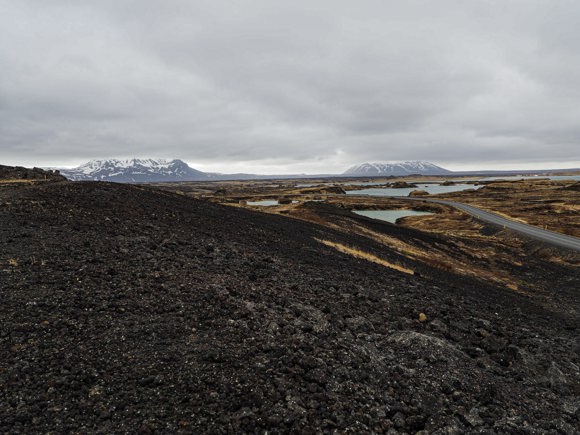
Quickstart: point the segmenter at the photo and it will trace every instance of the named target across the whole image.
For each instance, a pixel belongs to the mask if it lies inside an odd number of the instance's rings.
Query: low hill
[[[457,281],[449,272],[429,279],[387,266],[397,261],[398,254],[362,237],[287,218],[217,205],[139,186],[96,182],[66,182],[0,188],[0,395],[0,432],[5,433],[143,433],[340,432],[513,433],[525,428],[544,433],[572,433],[578,426],[578,319],[569,314],[536,306],[528,297],[477,281]],[[388,226],[389,231],[399,231],[423,244],[445,244],[445,240],[413,230]],[[550,270],[556,282],[570,271],[556,264]],[[364,259],[381,257],[381,265]]]

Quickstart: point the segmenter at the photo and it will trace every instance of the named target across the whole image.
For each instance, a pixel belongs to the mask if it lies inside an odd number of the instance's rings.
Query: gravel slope
[[[1,189],[0,199],[0,433],[166,433],[299,432],[486,433],[573,433],[579,429],[580,403],[578,317],[544,310],[525,297],[479,283],[453,283],[453,276],[429,281],[344,255],[314,240],[328,240],[378,253],[379,248],[357,238],[295,220],[215,205],[140,187],[100,183],[66,183]],[[578,274],[562,269],[569,276],[570,292],[578,288]]]

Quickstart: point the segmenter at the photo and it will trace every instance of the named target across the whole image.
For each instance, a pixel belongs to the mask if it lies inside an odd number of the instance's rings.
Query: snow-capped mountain
[[[60,173],[70,180],[77,181],[87,180],[120,182],[125,183],[139,182],[144,183],[150,182],[193,181],[283,178],[301,178],[316,177],[312,175],[282,175],[228,174],[205,173],[190,167],[184,162],[178,159],[171,160],[161,159],[115,159],[93,160],[75,168],[50,168],[59,169]],[[387,176],[401,176],[414,174],[431,175],[440,175],[451,174],[452,172],[428,162],[420,161],[408,161],[404,162],[367,163],[351,167],[341,175],[366,177]],[[332,177],[340,175],[326,174],[317,176]]]
[[[357,176],[401,176],[414,174],[429,175],[443,175],[453,173],[430,162],[420,161],[404,161],[400,162],[366,163],[351,167],[342,175]]]
[[[211,175],[202,172],[189,167],[186,163],[181,160],[151,159],[137,159],[135,158],[122,160],[118,159],[92,160],[78,167],[69,169],[60,169],[61,174],[71,180],[79,181],[84,180],[112,181],[117,182],[147,182],[170,181],[193,181],[210,179]]]

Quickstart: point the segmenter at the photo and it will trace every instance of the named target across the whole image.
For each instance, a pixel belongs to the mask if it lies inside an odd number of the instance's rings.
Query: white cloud
[[[0,155],[2,162],[43,165],[75,164],[95,157],[156,156],[178,157],[208,169],[262,172],[332,172],[365,160],[425,159],[456,167],[474,165],[488,167],[554,164],[580,167],[580,106],[578,100],[580,89],[580,30],[575,22],[580,6],[572,2],[533,1],[361,1],[230,2],[222,1],[114,1],[86,2],[23,0],[16,2],[0,0]]]

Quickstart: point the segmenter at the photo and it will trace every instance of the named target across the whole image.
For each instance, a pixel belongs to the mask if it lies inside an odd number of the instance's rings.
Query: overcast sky
[[[427,160],[451,169],[580,167],[580,1],[574,0],[423,0],[329,1],[219,0],[0,0],[0,165],[73,166],[95,158],[124,157],[180,158],[199,169],[225,172],[294,173],[341,172],[349,166],[366,161]]]

